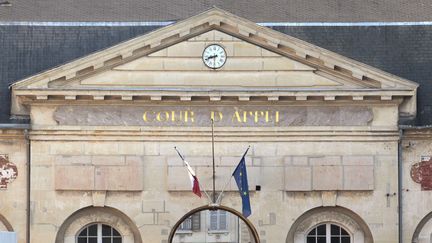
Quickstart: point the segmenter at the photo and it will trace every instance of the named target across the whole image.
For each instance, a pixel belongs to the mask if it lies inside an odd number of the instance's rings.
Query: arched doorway
[[[373,243],[372,235],[366,223],[356,214],[350,210],[342,207],[320,207],[309,210],[297,219],[292,226],[287,236],[286,243],[303,243],[308,242],[331,243],[335,242],[352,243]]]
[[[0,214],[0,242],[16,242],[17,240],[17,235],[14,231],[11,225],[5,217]]]
[[[256,243],[260,242],[258,234],[252,223],[239,212],[231,208],[224,206],[211,206],[203,206],[192,210],[183,216],[173,227],[170,233],[168,241],[170,243],[183,242],[225,242],[224,240],[231,242],[237,242],[241,243],[245,242]]]
[[[59,230],[56,237],[56,243],[77,243],[81,239],[96,239],[108,237],[113,241],[121,243],[141,243],[142,241],[138,228],[136,226],[128,216],[116,209],[108,207],[86,207],[88,208],[81,209],[69,216],[62,225]]]
[[[428,214],[420,221],[415,230],[411,242],[413,243],[432,242],[432,212]]]
[[[13,228],[6,218],[2,215],[0,213],[0,231],[7,231],[12,232],[14,231]]]

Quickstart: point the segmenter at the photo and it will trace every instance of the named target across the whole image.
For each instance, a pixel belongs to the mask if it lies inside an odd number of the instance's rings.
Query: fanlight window
[[[328,223],[326,224],[322,224],[314,228],[308,233],[306,242],[309,243],[351,243],[351,237],[347,231],[338,225]]]
[[[80,231],[77,237],[77,243],[122,243],[122,238],[119,232],[111,226],[103,224],[93,224],[86,227]]]

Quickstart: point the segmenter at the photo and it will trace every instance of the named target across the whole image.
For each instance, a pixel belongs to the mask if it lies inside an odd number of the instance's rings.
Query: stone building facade
[[[1,174],[0,231],[17,232],[18,242],[42,242],[71,243],[80,242],[81,233],[96,229],[98,235],[105,229],[111,229],[111,239],[114,243],[118,234],[122,242],[168,242],[168,236],[181,217],[194,208],[209,204],[206,198],[198,198],[192,194],[185,169],[173,146],[181,149],[205,188],[210,190],[212,182],[211,117],[214,121],[215,139],[216,189],[220,191],[249,145],[250,150],[246,157],[252,213],[248,219],[259,234],[260,242],[323,242],[382,243],[405,242],[430,242],[432,209],[429,191],[431,186],[430,129],[404,129],[398,125],[400,120],[415,117],[417,84],[265,27],[218,9],[213,9],[201,14],[17,82],[12,85],[12,113],[16,116],[30,116],[31,125],[24,129],[2,129],[0,134]],[[224,47],[227,62],[219,69],[208,68],[203,62],[203,50],[212,43]],[[222,205],[241,212],[241,201],[233,179],[222,196]],[[332,228],[341,229],[337,240]],[[326,231],[322,234],[315,233],[324,227]]]

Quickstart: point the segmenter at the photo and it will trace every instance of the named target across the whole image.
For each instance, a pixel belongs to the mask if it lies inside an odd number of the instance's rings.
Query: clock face
[[[226,53],[223,47],[219,45],[215,44],[211,44],[204,49],[202,58],[205,65],[210,68],[215,69],[221,68],[225,63],[227,58]]]

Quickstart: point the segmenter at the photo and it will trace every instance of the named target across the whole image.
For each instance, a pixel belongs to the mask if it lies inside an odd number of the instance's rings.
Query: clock
[[[209,68],[214,69],[218,69],[222,67],[225,64],[227,57],[225,49],[221,46],[217,44],[211,44],[206,47],[203,52],[202,57],[204,64]]]

